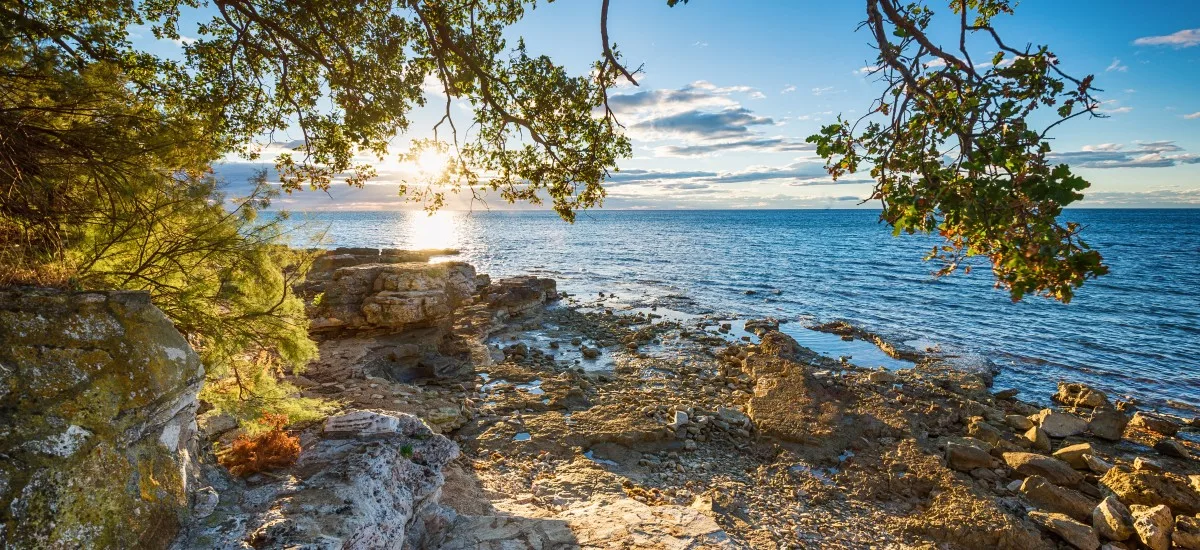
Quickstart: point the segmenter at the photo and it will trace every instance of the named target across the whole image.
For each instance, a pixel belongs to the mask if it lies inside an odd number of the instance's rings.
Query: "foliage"
[[[229,449],[218,454],[218,461],[235,476],[246,477],[255,473],[288,467],[296,461],[301,450],[298,437],[290,435],[284,429],[290,420],[286,416],[267,413],[262,418],[260,422],[270,428],[266,431],[252,436],[244,434],[239,435]]]
[[[950,0],[950,9],[959,16],[958,53],[937,46],[927,33],[934,13],[922,4],[902,5],[895,0],[867,0],[867,27],[879,50],[875,72],[886,88],[867,115],[853,123],[840,119],[810,138],[835,179],[868,166],[877,186],[870,198],[882,201],[882,219],[898,232],[936,232],[947,241],[928,255],[945,263],[939,274],[953,273],[967,256],[988,256],[998,286],[1007,289],[1015,301],[1032,292],[1068,302],[1084,280],[1108,273],[1100,255],[1079,238],[1079,224],[1058,221],[1064,207],[1080,199],[1089,182],[1050,160],[1049,131],[1062,122],[1082,115],[1097,116],[1092,75],[1078,80],[1059,70],[1059,60],[1044,46],[1016,49],[1005,44],[992,26],[993,17],[1013,12],[1008,0]],[[981,35],[997,51],[984,62],[975,61],[967,44]],[[1041,108],[1052,108],[1056,116],[1040,129],[1033,126]]]
[[[76,70],[35,48],[7,48],[1,56],[0,119],[0,186],[6,198],[0,204],[0,284],[50,284],[75,288],[145,290],[203,356],[210,382],[205,394],[232,411],[254,418],[259,411],[302,406],[313,414],[323,410],[319,403],[287,403],[282,399],[292,388],[274,382],[278,371],[301,369],[317,352],[308,335],[303,304],[290,289],[306,272],[312,258],[284,246],[283,218],[259,219],[259,210],[269,205],[273,193],[260,176],[249,197],[226,198],[206,171],[217,154],[190,119],[176,117],[139,98],[119,66],[98,62]],[[231,383],[240,402],[236,407],[218,394]]]
[[[336,181],[360,186],[375,173],[369,163],[354,160],[361,152],[382,159],[393,137],[408,130],[410,110],[426,104],[426,89],[437,88],[445,98],[445,116],[435,127],[435,138],[416,143],[412,156],[429,147],[455,152],[448,168],[421,187],[402,186],[401,193],[434,209],[443,204],[446,191],[493,189],[505,200],[539,202],[547,197],[564,218],[573,219],[575,209],[598,205],[604,197],[603,180],[630,148],[612,114],[593,116],[618,78],[634,78],[619,64],[617,51],[604,38],[604,55],[589,75],[572,76],[548,57],[530,55],[522,42],[509,47],[501,33],[536,5],[525,0],[360,1],[190,0],[95,0],[84,7],[74,0],[24,0],[0,10],[0,24],[20,31],[13,39],[31,43],[67,65],[84,66],[99,62],[115,63],[131,80],[131,88],[167,113],[188,113],[217,152],[236,151],[251,159],[261,154],[261,137],[296,129],[302,139],[285,144],[295,150],[275,158],[285,191],[308,186],[325,190]],[[149,25],[157,38],[180,40],[185,51],[182,63],[156,57],[133,48],[128,38],[131,25]],[[450,106],[455,99],[472,107],[471,137],[460,136]],[[180,37],[180,20],[202,18],[199,37]]]

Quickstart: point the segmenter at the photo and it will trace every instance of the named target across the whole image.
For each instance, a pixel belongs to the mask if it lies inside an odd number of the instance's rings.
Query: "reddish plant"
[[[245,477],[255,473],[291,466],[297,459],[301,449],[298,438],[287,433],[284,429],[288,421],[287,415],[265,413],[261,419],[262,423],[272,428],[255,436],[239,435],[228,450],[218,455],[219,462],[235,476]]]

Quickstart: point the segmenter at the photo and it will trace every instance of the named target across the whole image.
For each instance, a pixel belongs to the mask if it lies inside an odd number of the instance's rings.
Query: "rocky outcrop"
[[[1166,505],[1175,512],[1190,515],[1200,513],[1200,490],[1189,484],[1189,480],[1179,475],[1168,472],[1158,472],[1146,469],[1140,470],[1131,470],[1123,466],[1118,466],[1109,470],[1098,482],[1127,504],[1149,506]]]
[[[516,316],[556,299],[558,297],[555,279],[541,278],[530,276],[520,276],[493,282],[480,290],[480,302],[486,305],[488,309],[496,312],[504,318]]]
[[[451,313],[476,292],[476,274],[473,266],[460,262],[437,263],[365,264],[337,269],[325,285],[322,293],[313,297],[311,329],[317,331],[336,329],[368,329],[377,328],[398,331],[427,327],[448,326],[451,322]]]
[[[357,410],[327,419],[319,439],[305,448],[289,475],[264,478],[268,483],[246,486],[231,479],[221,488],[220,504],[206,520],[194,526],[176,547],[180,549],[226,549],[252,547],[258,549],[309,548],[357,550],[436,547],[456,514],[438,503],[444,479],[441,469],[460,454],[457,446],[447,438],[433,433],[419,418],[409,415]]]
[[[188,507],[196,473],[195,418],[203,369],[198,357],[161,311],[151,305],[148,294],[136,292],[78,293],[39,290],[0,292],[0,539],[9,548],[165,548],[189,514]]]

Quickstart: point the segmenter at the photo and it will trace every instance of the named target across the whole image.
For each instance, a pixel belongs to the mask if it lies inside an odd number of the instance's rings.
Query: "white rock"
[[[1135,504],[1130,507],[1133,518],[1133,526],[1141,543],[1151,550],[1170,550],[1171,544],[1170,540],[1174,525],[1173,518],[1170,510],[1165,504],[1152,507]]]

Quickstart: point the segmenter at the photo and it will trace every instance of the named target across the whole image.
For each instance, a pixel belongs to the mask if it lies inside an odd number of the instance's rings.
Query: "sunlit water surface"
[[[546,212],[442,212],[430,217],[420,212],[325,212],[294,215],[293,220],[327,232],[329,246],[461,249],[460,259],[495,277],[532,273],[557,279],[562,290],[583,294],[605,292],[644,298],[687,312],[779,317],[806,324],[843,319],[896,340],[984,357],[1002,366],[997,385],[1023,388],[1027,397],[1045,399],[1059,379],[1086,381],[1120,395],[1131,394],[1153,404],[1180,410],[1200,406],[1200,210],[1075,210],[1066,217],[1086,224],[1084,239],[1104,253],[1112,274],[1087,284],[1069,306],[1034,297],[1014,305],[1005,292],[994,289],[987,268],[935,280],[932,265],[920,260],[936,241],[925,236],[894,237],[876,222],[877,211],[598,211],[582,214],[573,226]]]

